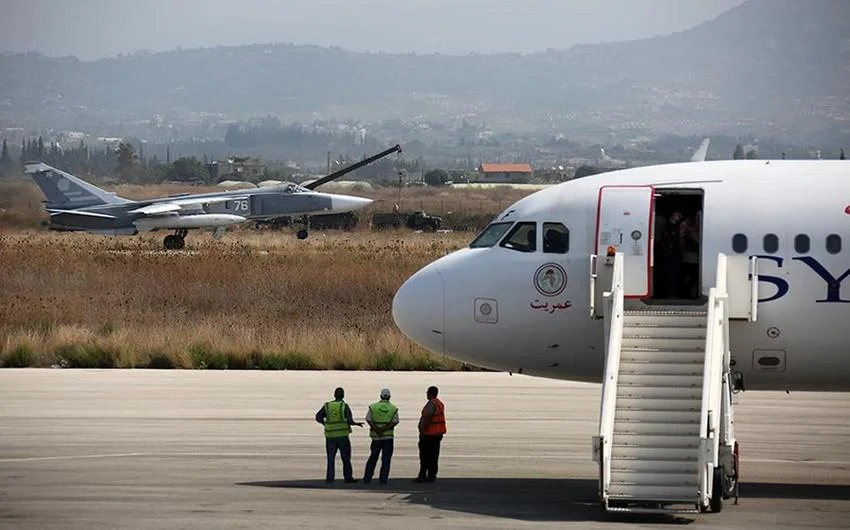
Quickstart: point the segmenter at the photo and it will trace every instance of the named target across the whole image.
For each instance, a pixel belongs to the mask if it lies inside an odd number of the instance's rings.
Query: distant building
[[[478,169],[479,177],[479,182],[490,183],[528,183],[531,179],[533,172],[530,164],[524,163],[481,163]]]

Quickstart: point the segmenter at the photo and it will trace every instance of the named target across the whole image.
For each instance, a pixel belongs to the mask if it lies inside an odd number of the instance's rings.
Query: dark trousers
[[[382,484],[387,483],[389,475],[392,456],[394,448],[393,439],[388,439],[384,440],[373,440],[371,443],[371,452],[365,467],[363,481],[366,483],[370,482],[373,476],[379,455],[381,456],[381,467],[379,475],[379,479]]]
[[[420,468],[418,478],[424,480],[435,481],[438,471],[438,463],[440,451],[440,444],[443,437],[443,434],[433,435],[420,435],[419,440],[419,446]]]
[[[326,482],[332,482],[335,477],[335,459],[337,450],[339,451],[343,465],[343,473],[345,481],[353,479],[353,475],[351,461],[351,444],[348,436],[344,437],[330,438],[326,439],[327,465]]]

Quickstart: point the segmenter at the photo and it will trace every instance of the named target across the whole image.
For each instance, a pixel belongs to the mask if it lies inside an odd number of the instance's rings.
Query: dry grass
[[[41,205],[43,197],[37,186],[30,180],[13,180],[9,181],[0,181],[0,228],[5,229],[37,228],[48,221],[48,216],[43,210]]]
[[[392,296],[404,280],[423,265],[468,243],[472,236],[467,233],[418,234],[408,231],[370,232],[365,222],[352,232],[314,232],[307,241],[298,241],[287,231],[254,231],[248,225],[228,232],[224,239],[214,242],[207,233],[191,232],[187,252],[162,252],[162,233],[119,238],[47,231],[41,225],[48,217],[41,211],[41,194],[32,181],[0,182],[0,366],[261,368],[412,369],[459,368],[458,363],[434,357],[404,338],[393,324],[390,313]],[[528,192],[503,188],[485,190],[410,188],[401,191],[390,189],[345,192],[374,198],[376,202],[360,219],[399,203],[402,210],[422,209],[448,218],[449,225],[477,227]],[[137,199],[209,190],[190,186],[164,185],[143,187],[124,185],[111,189],[123,196]]]
[[[401,335],[392,322],[390,311],[392,296],[403,280],[424,264],[467,243],[469,235],[447,234],[344,234],[327,232],[300,242],[287,233],[253,233],[231,233],[219,242],[197,232],[190,236],[191,251],[174,253],[160,251],[160,235],[112,238],[73,233],[6,234],[0,237],[0,362],[7,366],[139,367],[258,368],[419,369],[458,368],[456,363],[433,357]]]

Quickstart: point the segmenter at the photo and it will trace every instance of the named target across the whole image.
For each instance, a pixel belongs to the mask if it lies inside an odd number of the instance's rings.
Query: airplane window
[[[536,249],[536,223],[530,222],[521,222],[516,224],[513,228],[505,237],[499,245],[503,247],[524,252],[534,252]]]
[[[569,250],[569,229],[561,223],[550,223],[543,223],[543,253],[549,253],[566,254]]]
[[[512,225],[512,222],[507,222],[503,223],[494,223],[487,226],[470,244],[470,248],[484,248],[491,247],[497,243]]]
[[[732,248],[734,252],[739,253],[743,253],[747,251],[748,246],[747,235],[738,233],[734,235],[732,239]]]
[[[805,254],[809,252],[810,248],[810,239],[807,235],[803,234],[798,234],[794,240],[794,245],[795,251],[799,254]]]
[[[830,234],[826,239],[826,247],[827,251],[831,254],[837,254],[841,252],[841,237],[836,234]]]
[[[766,234],[763,239],[763,245],[764,251],[770,254],[773,254],[777,252],[779,247],[779,242],[778,237],[774,234]]]

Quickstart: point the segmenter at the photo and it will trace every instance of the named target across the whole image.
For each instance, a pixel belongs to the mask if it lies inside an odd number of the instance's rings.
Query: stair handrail
[[[703,382],[700,422],[700,452],[699,456],[700,494],[702,505],[707,506],[711,496],[714,468],[719,464],[720,423],[722,419],[722,396],[724,372],[724,362],[728,367],[729,351],[729,316],[727,282],[727,258],[725,254],[719,253],[717,264],[717,284],[709,290]]]
[[[615,416],[618,378],[619,372],[624,319],[624,253],[617,252],[614,259],[611,290],[602,294],[606,305],[606,353],[605,372],[603,381],[601,402],[599,435],[601,443],[601,490],[603,503],[607,501],[607,494],[610,483],[611,459],[613,444],[613,429]]]

